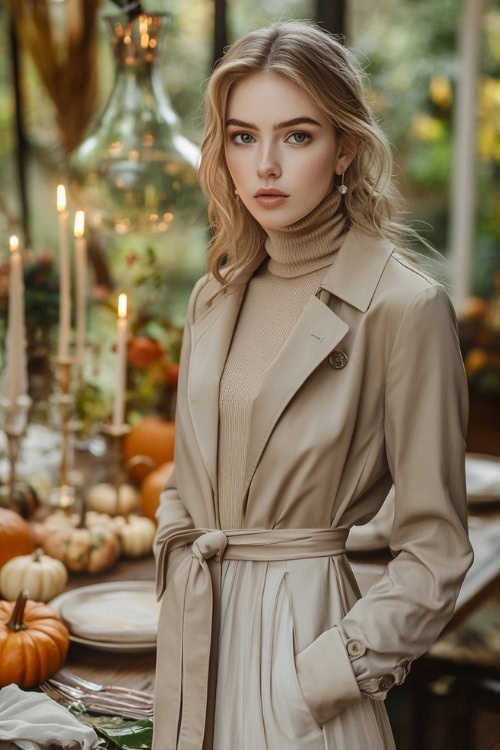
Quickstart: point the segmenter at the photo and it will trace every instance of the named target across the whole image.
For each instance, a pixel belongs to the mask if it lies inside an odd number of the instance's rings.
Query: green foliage
[[[113,750],[117,747],[123,750],[150,750],[152,742],[153,723],[151,719],[131,720],[116,716],[98,716],[78,708],[76,703],[68,710],[83,723],[93,728],[99,735],[107,740],[109,750]]]

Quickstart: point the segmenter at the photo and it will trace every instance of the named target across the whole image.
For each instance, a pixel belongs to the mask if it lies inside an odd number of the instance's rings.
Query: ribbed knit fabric
[[[265,247],[270,257],[250,279],[244,296],[220,383],[219,400],[218,471],[218,499],[220,528],[225,529],[242,528],[244,504],[242,493],[252,403],[259,391],[264,370],[275,358],[309,297],[316,291],[319,282],[334,258],[349,228],[349,222],[340,209],[342,196],[336,190],[329,194],[307,215],[298,221],[279,229],[266,229],[267,237]]]

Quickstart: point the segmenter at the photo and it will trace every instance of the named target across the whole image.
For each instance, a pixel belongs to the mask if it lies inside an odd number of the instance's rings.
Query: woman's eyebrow
[[[320,123],[309,117],[301,116],[287,121],[276,123],[273,127],[273,131],[277,131],[288,127],[305,123],[322,127]],[[255,124],[246,122],[235,118],[226,119],[225,126],[227,127],[231,125],[242,127],[258,131],[259,129]]]

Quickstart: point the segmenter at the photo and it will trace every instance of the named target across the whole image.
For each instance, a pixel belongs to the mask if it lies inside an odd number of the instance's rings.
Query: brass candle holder
[[[9,464],[9,475],[7,484],[0,486],[0,494],[7,499],[7,504],[10,506],[14,504],[14,496],[16,489],[20,490],[27,485],[18,481],[17,476],[17,463],[19,456],[22,440],[26,433],[28,420],[28,412],[33,400],[26,394],[18,396],[14,404],[7,398],[0,398],[0,407],[4,413],[3,427],[7,440],[7,456]]]
[[[53,488],[49,494],[48,502],[50,506],[67,510],[71,509],[76,499],[76,490],[69,480],[73,436],[81,427],[80,423],[73,419],[73,407],[74,399],[72,391],[72,367],[75,360],[70,357],[56,357],[55,362],[58,368],[58,391],[53,395],[52,399],[57,405],[60,417],[61,447],[60,481],[59,486]]]
[[[105,435],[108,442],[113,463],[113,479],[112,483],[115,489],[116,495],[117,507],[120,507],[120,497],[121,489],[124,484],[127,477],[123,459],[124,449],[124,439],[131,429],[130,425],[125,423],[118,426],[111,424],[103,424],[100,431]]]

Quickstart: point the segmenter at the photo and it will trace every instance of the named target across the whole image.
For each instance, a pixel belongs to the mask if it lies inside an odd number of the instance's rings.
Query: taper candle
[[[87,309],[87,253],[86,240],[84,235],[85,221],[85,215],[83,210],[77,210],[75,216],[74,226],[75,248],[76,322],[76,363],[75,361],[77,379],[80,379],[83,371],[85,355],[86,345]]]
[[[17,236],[13,235],[10,239],[9,297],[8,309],[7,354],[4,396],[7,398],[12,409],[16,408],[18,396],[27,394],[26,341],[24,307],[24,292],[22,260]]]
[[[127,295],[123,293],[119,295],[118,306],[116,360],[116,379],[114,396],[113,425],[116,429],[122,427],[124,423],[125,407],[126,373],[127,351]]]
[[[69,354],[70,320],[71,312],[71,292],[70,263],[67,232],[68,212],[66,206],[66,195],[64,185],[57,185],[57,205],[59,228],[59,263],[60,285],[59,322],[58,356],[62,359],[68,358]]]

